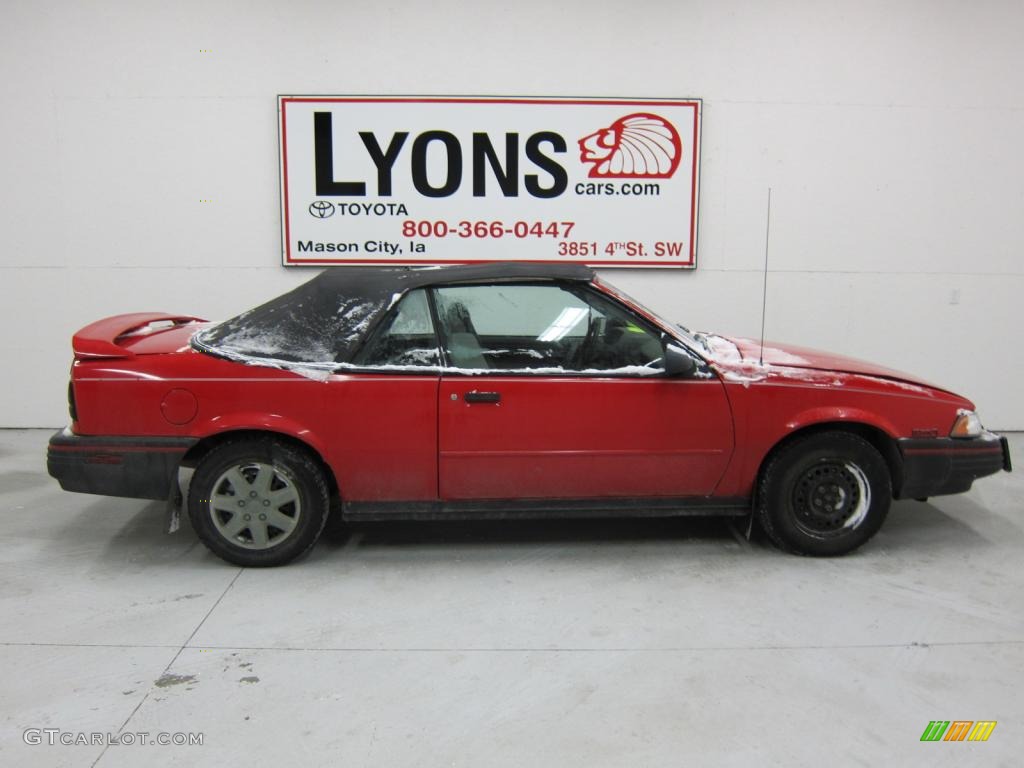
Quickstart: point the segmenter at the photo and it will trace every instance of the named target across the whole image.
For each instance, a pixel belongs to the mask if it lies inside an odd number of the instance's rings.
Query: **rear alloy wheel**
[[[890,474],[884,459],[872,445],[859,436],[844,432],[823,432],[798,439],[781,449],[770,459],[761,476],[758,491],[757,517],[770,539],[782,549],[800,554],[824,556],[845,554],[862,545],[879,530],[888,512],[892,495]]]
[[[214,449],[202,461],[193,476],[189,491],[189,513],[192,524],[203,543],[214,553],[231,563],[243,566],[275,566],[285,564],[304,554],[314,545],[323,529],[328,509],[328,493],[323,473],[317,464],[306,452],[268,439],[231,442]]]

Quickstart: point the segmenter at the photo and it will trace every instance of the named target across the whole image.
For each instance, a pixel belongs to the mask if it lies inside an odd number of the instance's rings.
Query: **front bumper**
[[[1006,438],[985,431],[980,437],[969,439],[902,439],[897,441],[903,460],[903,478],[896,498],[919,498],[963,492],[969,490],[974,480],[993,474],[1001,470],[1011,471],[1012,466],[1008,442]]]
[[[85,493],[124,497],[163,500],[169,497],[181,458],[198,440],[194,438],[82,436],[63,430],[50,437],[47,455],[47,466],[49,474],[56,479],[64,490]]]

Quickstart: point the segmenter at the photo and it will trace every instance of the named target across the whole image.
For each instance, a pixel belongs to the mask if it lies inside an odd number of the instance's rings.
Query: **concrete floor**
[[[268,765],[532,767],[619,766],[1021,765],[1024,739],[1024,474],[999,474],[962,496],[896,504],[882,532],[859,554],[836,560],[802,559],[735,537],[724,521],[671,520],[362,525],[343,542],[321,542],[310,558],[283,570],[244,570],[210,556],[188,528],[165,535],[162,504],[63,493],[44,471],[46,431],[0,431],[0,766]],[[72,745],[24,744],[27,728],[104,734],[202,732],[203,745]],[[923,743],[918,740],[930,720],[998,720],[986,743]],[[1011,437],[1017,461],[1024,464],[1024,434]]]

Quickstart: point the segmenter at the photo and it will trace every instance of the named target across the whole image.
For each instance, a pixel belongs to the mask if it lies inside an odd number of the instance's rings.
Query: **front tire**
[[[795,440],[778,451],[768,461],[761,476],[758,488],[757,517],[768,537],[782,550],[804,555],[833,556],[852,552],[876,534],[886,518],[892,498],[891,476],[886,462],[877,450],[864,439],[851,433],[834,431],[814,434]]]
[[[307,451],[269,439],[230,441],[212,450],[200,463],[190,483],[188,509],[192,524],[200,539],[214,554],[235,565],[253,567],[283,566],[308,552],[315,544],[323,529],[329,508],[328,491],[322,470]]]

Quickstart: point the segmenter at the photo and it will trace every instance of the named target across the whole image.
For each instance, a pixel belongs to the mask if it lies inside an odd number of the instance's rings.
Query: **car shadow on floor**
[[[52,488],[53,482],[49,477],[37,471],[27,470],[9,470],[0,472],[0,487],[4,494],[20,493],[31,490]]]
[[[52,534],[52,543],[55,556],[75,555],[96,552],[96,559],[106,564],[121,562],[126,564],[138,562],[169,563],[184,557],[201,545],[191,528],[187,519],[183,517],[180,530],[174,534],[166,534],[166,503],[157,501],[148,502],[129,499],[97,497],[97,501],[84,505],[76,515],[67,517]]]
[[[745,538],[747,518],[686,517],[678,518],[623,518],[462,521],[412,521],[402,520],[346,523],[338,530],[326,532],[317,549],[318,557],[344,556],[346,550],[418,548],[424,550],[551,545],[617,545],[670,543],[754,551],[772,551],[771,544],[756,529],[750,542]],[[102,560],[134,562],[142,560],[166,563],[183,558],[202,546],[183,512],[179,530],[171,535],[166,532],[166,503],[101,498],[65,520],[53,534],[57,549],[96,548]],[[940,501],[950,513],[929,502],[896,501],[877,539],[858,552],[866,553],[898,550],[932,555],[993,546],[995,542],[1024,541],[1024,533],[1005,519],[965,497],[956,497]],[[203,551],[200,556],[216,562],[215,556]]]
[[[349,546],[354,540],[359,547],[445,546],[472,545],[529,545],[555,543],[626,543],[650,541],[688,540],[718,542],[735,542],[730,519],[717,517],[690,517],[686,518],[629,518],[427,521],[398,520],[348,523],[339,531],[333,531],[326,538],[332,546]]]
[[[772,544],[756,526],[747,540],[748,518],[702,517],[676,518],[613,518],[558,520],[432,521],[384,521],[348,523],[326,536],[320,551],[398,547],[441,548],[447,547],[540,545],[677,543],[722,546],[755,552],[774,552]],[[950,513],[930,502],[894,501],[888,518],[877,538],[851,556],[895,551],[932,556],[968,550],[989,548],[1000,542],[1024,540],[1024,534],[998,515],[965,497],[953,497],[955,501],[944,499],[940,503],[951,509]]]
[[[1024,532],[1001,516],[976,502],[969,496],[962,495],[941,498],[925,502],[906,500],[894,502],[887,519],[879,535],[887,546],[934,553],[950,550],[962,551],[969,548],[986,548],[998,543],[1024,543]]]

